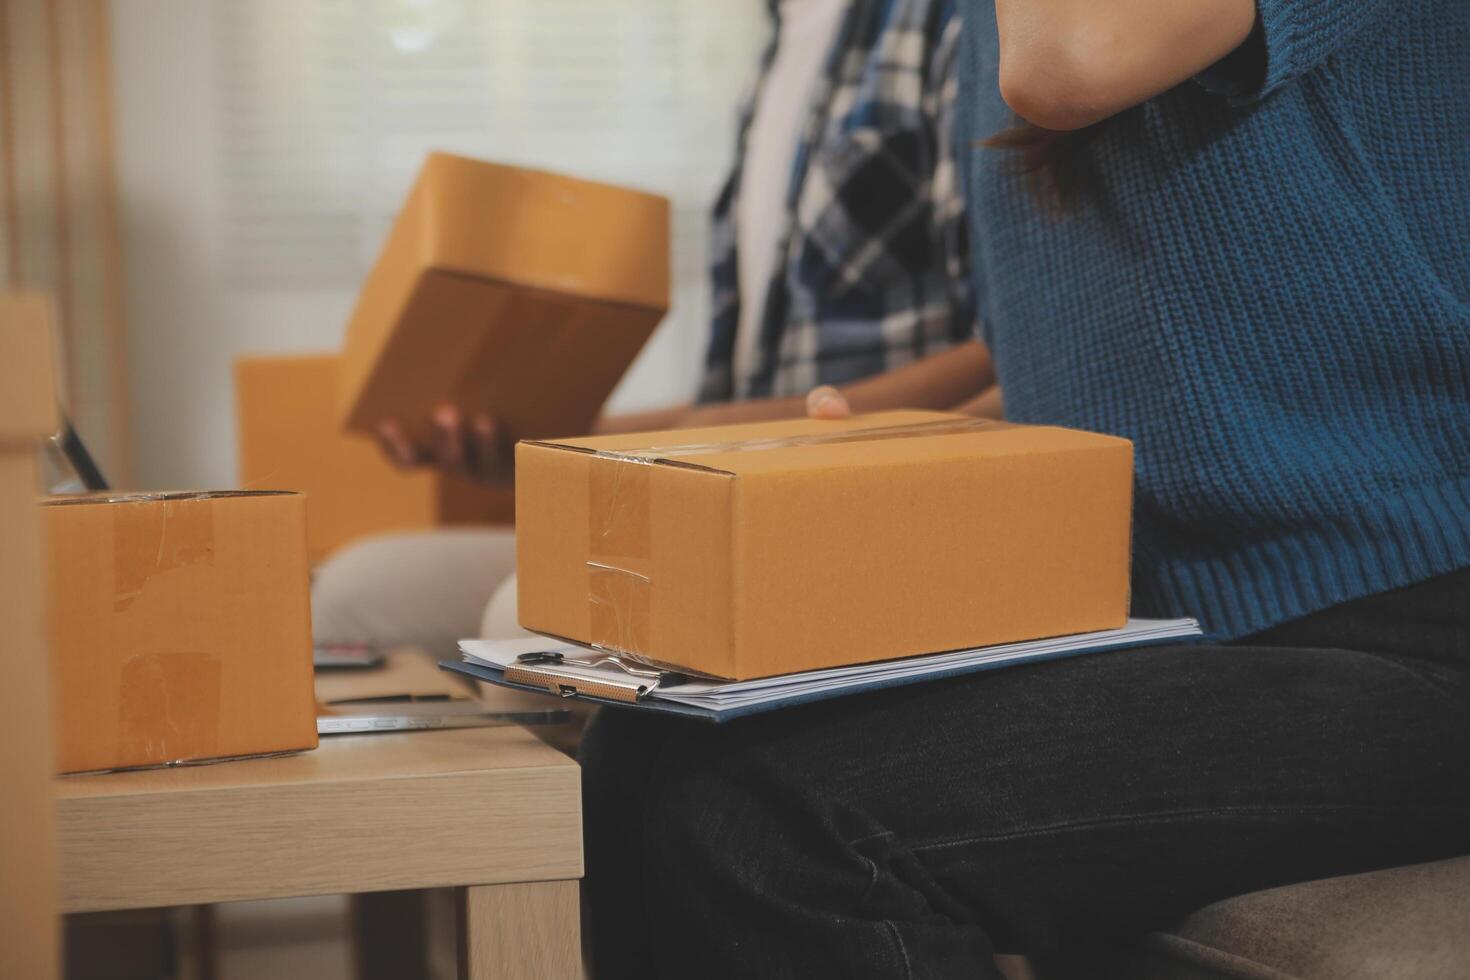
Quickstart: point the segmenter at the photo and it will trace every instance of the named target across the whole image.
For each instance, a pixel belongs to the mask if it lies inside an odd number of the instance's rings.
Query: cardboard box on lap
[[[659,665],[740,679],[1118,627],[1128,613],[1132,470],[1132,445],[1125,439],[1059,428],[1014,425],[932,412],[891,412],[839,421],[799,420],[691,430],[521,443],[517,448],[519,620],[529,629],[626,653]]]
[[[513,488],[482,485],[430,469],[410,472],[395,468],[383,455],[373,438],[341,430],[336,413],[341,358],[333,353],[238,357],[234,366],[240,484],[249,489],[294,489],[306,493],[308,555],[314,564],[347,542],[373,533],[428,528],[445,524],[509,524],[514,514]]]

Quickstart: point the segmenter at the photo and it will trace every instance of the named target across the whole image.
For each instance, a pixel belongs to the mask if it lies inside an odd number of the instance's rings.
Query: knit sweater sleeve
[[[1240,104],[1255,101],[1315,69],[1340,50],[1363,39],[1393,6],[1392,0],[1257,0],[1257,21],[1252,34],[1240,48],[1195,78],[1197,83]]]

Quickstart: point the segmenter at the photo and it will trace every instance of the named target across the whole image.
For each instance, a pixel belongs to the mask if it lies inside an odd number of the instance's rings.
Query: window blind
[[[666,194],[673,200],[674,316],[702,332],[706,306],[705,271],[708,208],[732,161],[736,108],[768,32],[763,0],[216,0],[214,23],[218,225],[226,281],[239,288],[282,289],[355,286],[370,265],[426,151],[435,149],[625,184]]]

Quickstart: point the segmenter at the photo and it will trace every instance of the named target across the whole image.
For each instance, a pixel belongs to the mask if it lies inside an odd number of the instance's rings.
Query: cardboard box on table
[[[740,679],[1118,627],[1128,612],[1132,469],[1132,445],[1124,439],[1058,428],[1020,426],[930,412],[892,412],[840,421],[805,420],[519,444],[517,451],[519,620],[528,629],[621,651],[654,663],[724,678]]]
[[[514,520],[513,488],[482,485],[433,470],[406,472],[395,468],[383,455],[372,438],[342,431],[337,418],[337,397],[341,360],[339,354],[317,354],[240,357],[234,364],[240,483],[250,489],[296,489],[307,494],[307,548],[314,564],[348,541],[373,533],[426,528],[446,524],[509,524]]]
[[[0,682],[0,846],[0,976],[49,980],[58,976],[60,960],[53,797],[52,697],[44,632],[43,551],[39,509],[34,502],[40,489],[39,459],[41,440],[58,429],[49,305],[40,295],[0,295],[0,630],[4,672]]]
[[[51,499],[42,508],[48,558],[46,585],[53,676],[57,695],[59,769],[66,772],[154,765],[314,748],[316,736],[304,497],[296,493],[229,491],[212,493],[96,495]]]
[[[383,418],[398,418],[417,438],[427,438],[430,416],[437,404],[452,403],[467,417],[487,412],[515,439],[584,433],[669,305],[669,204],[667,198],[584,180],[435,153],[429,155],[361,292],[344,340],[339,415],[346,429],[371,435]]]

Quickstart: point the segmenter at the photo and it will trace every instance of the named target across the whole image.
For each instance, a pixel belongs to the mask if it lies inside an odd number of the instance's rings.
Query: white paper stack
[[[636,663],[564,642],[536,637],[501,641],[466,640],[459,643],[464,662],[443,667],[506,686],[546,690],[573,697],[719,721],[838,696],[949,677],[1008,665],[1193,639],[1201,635],[1198,622],[1189,618],[1168,620],[1131,619],[1123,628],[741,681],[709,680],[662,674]],[[508,668],[517,679],[505,678]]]

